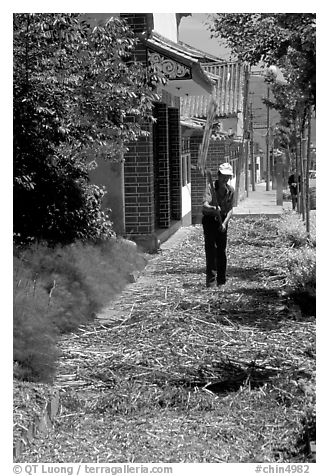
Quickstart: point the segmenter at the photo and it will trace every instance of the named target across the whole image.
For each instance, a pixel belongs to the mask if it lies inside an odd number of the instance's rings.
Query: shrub
[[[316,257],[315,250],[310,247],[304,247],[303,249],[299,250],[292,254],[288,260],[288,268],[290,272],[289,281],[291,287],[296,290],[301,291],[308,291],[310,295],[315,295],[316,283]]]
[[[14,237],[17,244],[31,241],[44,240],[51,244],[60,243],[64,244],[71,243],[77,240],[88,240],[108,237],[113,235],[112,225],[107,214],[101,208],[102,201],[105,193],[104,189],[98,186],[90,184],[87,172],[87,167],[82,168],[81,164],[75,164],[70,158],[62,157],[55,163],[53,159],[51,166],[39,160],[37,165],[33,165],[33,161],[28,162],[30,167],[35,167],[34,185],[32,189],[26,187],[18,180],[14,179]]]
[[[311,247],[304,247],[301,249],[297,250],[290,255],[288,259],[288,268],[289,272],[288,279],[288,284],[291,295],[300,306],[302,311],[307,314],[315,314],[316,296],[316,256],[315,249]]]
[[[306,231],[306,227],[299,215],[288,211],[278,222],[277,226],[279,235],[286,239],[291,248],[286,264],[288,269],[288,293],[300,307],[303,313],[309,315],[315,315],[316,307],[316,252],[315,248],[316,244],[315,219],[315,215],[310,213],[310,234],[308,235]]]
[[[142,63],[137,62],[132,55],[138,39],[123,19],[109,17],[103,25],[92,27],[82,13],[15,13],[13,17],[13,119],[14,225],[15,239],[25,243],[31,240],[65,244],[80,240],[91,240],[108,236],[112,229],[107,215],[101,208],[103,189],[89,182],[89,172],[98,159],[116,160],[128,150],[126,144],[146,135],[143,121],[153,121],[153,102],[159,98],[154,89],[149,83],[150,77]],[[151,79],[156,82],[162,78],[162,73],[154,72]],[[132,115],[135,120],[124,120]]]
[[[305,225],[299,215],[297,215],[294,213],[288,212],[283,215],[278,224],[278,231],[281,236],[289,242],[292,246],[298,248],[307,245],[311,245],[315,246],[315,236],[308,236]]]
[[[14,265],[14,346],[15,376],[18,378],[39,381],[46,381],[52,378],[58,354],[56,342],[61,333],[71,331],[87,321],[119,292],[129,280],[129,274],[136,269],[141,269],[145,264],[145,257],[138,253],[136,247],[131,245],[125,240],[113,238],[107,241],[96,244],[75,243],[69,246],[50,248],[43,244],[34,245],[23,251],[15,250]]]
[[[13,333],[14,334],[13,345],[14,363],[14,376],[24,380],[49,381],[55,370],[55,364],[58,354],[55,345],[55,340],[57,336],[57,331],[55,327],[49,319],[49,296],[46,290],[42,285],[16,257],[14,263],[14,268],[16,272],[14,283]]]

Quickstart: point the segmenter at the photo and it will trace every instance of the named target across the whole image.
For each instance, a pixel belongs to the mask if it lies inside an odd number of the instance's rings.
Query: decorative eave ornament
[[[141,41],[146,47],[148,65],[151,66],[153,71],[161,72],[167,79],[167,83],[163,87],[163,89],[175,96],[181,97],[194,95],[211,94],[215,82],[206,74],[197,58],[184,47],[154,32],[149,38],[140,37]]]
[[[148,49],[147,51],[149,64],[153,67],[155,72],[163,73],[167,78],[171,80],[178,79],[192,79],[192,73],[191,68],[166,57],[162,55],[157,52],[152,51]]]

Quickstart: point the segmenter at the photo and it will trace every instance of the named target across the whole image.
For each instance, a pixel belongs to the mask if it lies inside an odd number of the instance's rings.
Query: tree
[[[253,65],[261,63],[268,67],[273,64],[279,67],[283,73],[287,84],[283,85],[276,84],[274,78],[270,76],[266,79],[271,83],[275,101],[272,106],[280,111],[282,131],[286,133],[290,130],[292,137],[284,142],[296,145],[297,167],[300,171],[302,178],[302,197],[306,204],[306,227],[309,232],[309,217],[308,172],[310,160],[310,134],[312,110],[315,110],[316,102],[316,28],[315,24],[316,16],[312,13],[263,13],[225,14],[212,15],[208,21],[209,28],[213,37],[220,37],[226,41],[228,46],[239,59]],[[306,126],[308,130],[308,138],[306,172],[304,170],[302,146],[305,134]]]
[[[315,103],[316,71],[316,52],[315,45],[316,39],[315,14],[309,13],[245,13],[239,14],[223,13],[210,16],[208,26],[213,37],[220,37],[225,40],[228,46],[239,59],[253,65],[262,63],[268,66],[274,64],[283,69],[287,82],[296,86],[313,106]]]
[[[143,66],[135,61],[132,54],[136,38],[125,22],[116,18],[109,19],[105,25],[91,29],[87,22],[78,14],[14,14],[14,232],[17,240],[45,240],[49,242],[71,242],[77,239],[88,239],[106,235],[112,231],[106,214],[100,210],[104,190],[89,183],[88,173],[98,157],[116,161],[127,149],[126,143],[146,134],[141,125],[143,120],[153,120],[152,114],[153,102],[156,97],[150,86],[147,72]]]

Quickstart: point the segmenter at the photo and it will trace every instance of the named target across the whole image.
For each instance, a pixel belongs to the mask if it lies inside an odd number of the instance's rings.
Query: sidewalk
[[[240,218],[241,217],[257,217],[266,215],[273,218],[278,217],[286,210],[291,210],[292,206],[290,201],[283,201],[283,205],[276,205],[276,190],[272,190],[266,191],[266,182],[256,183],[256,191],[248,191],[248,196],[244,200],[240,201],[237,207],[234,207],[234,212],[233,216]]]
[[[313,349],[315,338],[315,321],[303,320],[300,314],[281,293],[286,271],[285,242],[277,235],[275,227],[265,227],[255,219],[255,233],[251,240],[249,223],[245,226],[233,221],[230,230],[228,283],[220,288],[206,288],[204,243],[201,225],[183,227],[163,244],[159,253],[154,254],[136,281],[132,282],[92,321],[61,337],[59,344],[60,355],[54,388],[59,394],[59,413],[48,431],[37,433],[32,441],[16,453],[15,462],[50,463],[79,463],[83,461],[100,464],[150,463],[157,461],[163,463],[251,463],[256,461],[275,461],[279,448],[287,448],[280,458],[284,463],[296,448],[303,429],[300,422],[305,408],[305,398],[291,381],[300,377],[312,389],[315,364]],[[289,405],[283,400],[289,387]]]

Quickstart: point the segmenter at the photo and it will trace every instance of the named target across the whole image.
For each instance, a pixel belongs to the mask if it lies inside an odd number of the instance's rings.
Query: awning
[[[149,64],[153,66],[156,70],[162,72],[168,80],[164,89],[174,95],[181,97],[211,94],[215,83],[202,67],[199,61],[194,55],[189,53],[188,48],[184,47],[165,38],[158,34],[153,32],[151,37],[142,39],[143,44],[147,47],[147,57]]]

